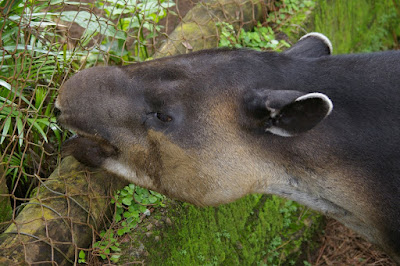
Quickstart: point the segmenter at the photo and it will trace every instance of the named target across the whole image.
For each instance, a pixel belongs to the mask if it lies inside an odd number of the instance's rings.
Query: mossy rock
[[[293,202],[269,195],[250,195],[233,203],[217,207],[200,208],[189,204],[172,201],[168,201],[167,208],[158,210],[132,234],[132,241],[125,243],[121,250],[127,250],[130,256],[129,260],[145,261],[149,265],[237,265],[242,264],[249,265],[260,264],[276,265],[284,263],[293,264],[299,260],[305,243],[309,242],[321,224],[321,217],[308,209]],[[120,259],[122,263],[126,259]]]

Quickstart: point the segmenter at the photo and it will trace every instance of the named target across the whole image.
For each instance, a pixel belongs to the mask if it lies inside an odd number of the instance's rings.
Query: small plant
[[[230,232],[228,232],[225,230],[221,231],[223,232],[217,232],[215,235],[218,242],[222,242],[222,239],[230,239],[231,237],[229,233]]]
[[[131,232],[144,217],[150,215],[149,207],[160,207],[164,206],[163,202],[164,196],[158,193],[131,184],[116,193],[112,202],[117,207],[114,216],[114,226],[106,231],[102,231],[100,235],[101,240],[96,242],[93,247],[97,254],[103,259],[109,258],[114,263],[118,261],[120,256],[120,250],[118,241],[118,237],[120,237],[127,233]]]
[[[112,230],[108,230],[100,233],[100,237],[103,239],[93,244],[94,252],[98,254],[103,260],[107,258],[111,261],[115,263],[119,260],[120,254],[121,249],[119,248],[119,244]]]
[[[283,26],[289,21],[293,24],[299,22],[303,22],[308,14],[306,14],[310,12],[305,12],[305,10],[310,10],[315,7],[315,0],[285,0],[281,1],[274,1],[276,12],[272,12],[268,14],[267,22],[272,23]]]
[[[271,265],[280,264],[281,261],[285,261],[288,265],[295,265],[298,258],[294,258],[290,257],[294,250],[299,250],[304,240],[312,235],[312,230],[310,225],[315,222],[315,220],[319,218],[306,208],[291,200],[285,200],[279,209],[282,228],[278,231],[282,232],[280,236],[277,236],[270,240],[267,246],[264,262],[260,262],[260,265],[267,261],[267,265]],[[302,237],[298,237],[296,233],[302,230],[307,230],[302,233]],[[299,217],[295,221],[293,217]]]
[[[197,254],[199,255],[197,257],[199,261],[203,263],[205,260],[205,256],[201,254]]]
[[[285,47],[291,47],[286,41],[282,40],[276,40],[275,35],[271,27],[263,27],[260,23],[251,31],[246,31],[242,28],[238,35],[233,26],[227,23],[217,23],[220,29],[220,39],[219,46],[222,47],[240,48],[245,47],[251,48],[257,50],[266,50],[281,51]]]
[[[86,253],[82,250],[81,250],[78,255],[78,263],[82,264],[86,264]]]
[[[274,32],[282,32],[291,37],[293,34],[298,35],[299,27],[305,20],[315,6],[315,0],[284,0],[282,1],[274,1],[275,12],[270,12],[264,24],[259,23],[250,31],[245,31],[242,27],[238,32],[234,27],[234,26],[224,22],[216,24],[219,28],[219,47],[223,47],[240,48],[245,47],[257,50],[262,50],[281,51],[291,46],[284,40],[277,40]]]

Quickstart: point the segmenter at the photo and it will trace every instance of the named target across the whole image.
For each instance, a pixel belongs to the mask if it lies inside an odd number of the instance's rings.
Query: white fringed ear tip
[[[322,93],[315,92],[313,93],[309,93],[305,95],[299,97],[294,101],[300,101],[313,98],[319,98],[325,102],[325,103],[328,107],[328,111],[326,115],[327,116],[332,112],[333,108],[333,104],[329,97]]]
[[[333,52],[333,47],[331,42],[328,37],[327,37],[321,33],[316,32],[312,32],[302,36],[299,40],[299,41],[305,39],[309,37],[315,37],[321,39],[328,47],[330,51],[330,54],[334,53]]]

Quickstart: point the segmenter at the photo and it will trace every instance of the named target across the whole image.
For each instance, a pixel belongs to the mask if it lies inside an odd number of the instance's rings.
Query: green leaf
[[[132,202],[132,198],[123,198],[122,201],[122,203],[128,206],[130,206]]]
[[[134,211],[130,212],[124,212],[123,215],[125,218],[133,217],[134,218],[138,218],[139,216],[139,212],[137,211]]]
[[[126,229],[124,228],[119,229],[117,231],[117,235],[120,236],[124,235],[126,233]]]
[[[135,204],[132,205],[128,207],[128,212],[134,212],[139,211],[139,206],[141,205]]]
[[[113,245],[110,247],[112,251],[117,252],[121,251],[121,249],[119,247],[119,243],[115,241],[115,245]]]
[[[75,11],[65,11],[61,13],[61,19],[70,22],[74,22],[86,29],[84,33],[85,37],[92,37],[98,33],[107,36],[119,39],[124,39],[125,37],[122,31],[116,31],[115,26],[113,22],[102,17],[96,16],[95,14],[84,11],[77,12]]]
[[[24,133],[24,128],[23,123],[20,117],[18,117],[20,116],[16,117],[16,121],[18,134],[19,142],[20,147],[22,147],[23,143]]]
[[[143,213],[147,210],[146,206],[140,205],[139,208],[140,212]]]
[[[119,214],[115,214],[114,219],[117,223],[118,222],[122,220],[122,216]]]
[[[11,13],[11,14],[17,11],[18,7],[19,4],[23,2],[23,0],[17,0],[9,1],[3,0],[2,2],[1,0],[0,6],[2,7],[3,11],[2,10],[3,15],[5,15],[9,13]]]
[[[153,204],[158,201],[157,197],[150,195],[148,199],[151,204]]]
[[[119,259],[121,255],[120,255],[115,254],[111,256],[110,260],[115,263],[118,262]]]
[[[82,249],[79,253],[79,258],[81,259],[85,259],[86,257],[86,255],[84,251]]]
[[[5,81],[1,79],[0,80],[0,85],[6,88],[6,89],[11,90],[11,85]]]
[[[2,136],[0,140],[0,144],[2,144],[4,142],[5,138],[8,133],[11,123],[11,118],[10,116],[5,120],[4,125],[2,132]]]
[[[39,124],[40,120],[38,118],[35,122],[35,119],[31,118],[27,118],[27,120],[28,124],[32,125],[40,134],[42,136],[46,143],[48,143],[48,140],[46,134],[43,130]]]
[[[27,98],[23,96],[22,93],[16,90],[13,90],[10,84],[4,81],[5,80],[0,80],[0,85],[1,85],[5,88],[13,93],[13,95],[17,95],[19,97],[33,109],[36,110],[36,108],[35,107],[31,105],[30,101],[26,99]],[[2,81],[4,82],[1,82]]]

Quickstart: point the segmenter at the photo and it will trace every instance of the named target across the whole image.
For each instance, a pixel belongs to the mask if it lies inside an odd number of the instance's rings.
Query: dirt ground
[[[324,230],[319,234],[317,242],[319,243],[319,248],[308,254],[308,260],[311,264],[316,266],[329,265],[333,265],[382,266],[395,266],[396,264],[382,252],[380,250],[340,223],[333,219],[328,218]]]

